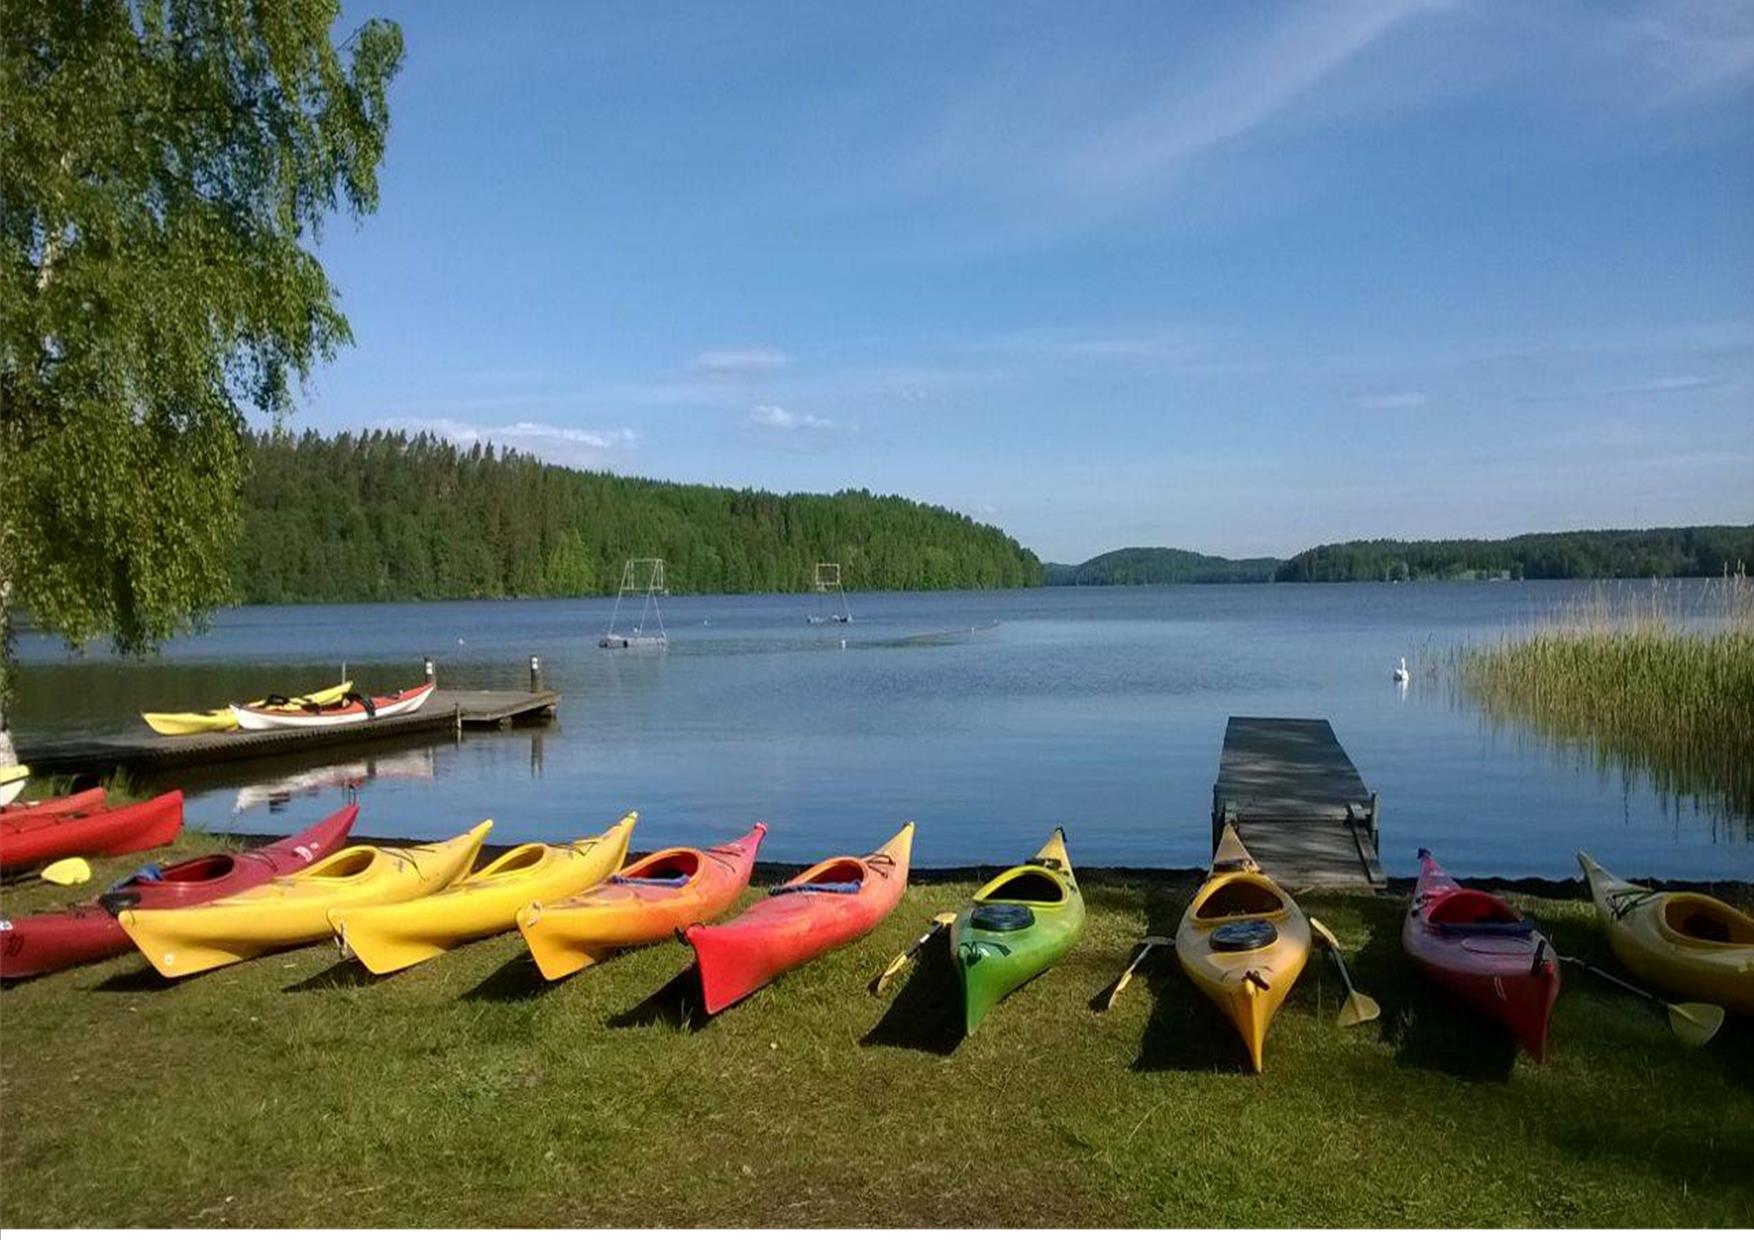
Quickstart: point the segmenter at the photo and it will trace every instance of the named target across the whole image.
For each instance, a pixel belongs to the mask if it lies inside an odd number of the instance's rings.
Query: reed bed
[[[1459,651],[1455,666],[1461,688],[1495,718],[1514,720],[1553,740],[1585,748],[1604,764],[1647,775],[1662,794],[1705,800],[1744,817],[1754,815],[1754,584],[1740,571],[1711,585],[1704,614],[1685,623],[1656,583],[1648,595],[1627,597],[1600,591],[1527,629],[1488,645]]]

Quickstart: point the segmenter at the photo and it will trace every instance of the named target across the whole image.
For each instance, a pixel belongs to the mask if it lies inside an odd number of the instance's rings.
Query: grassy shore
[[[1585,746],[1602,762],[1650,774],[1656,786],[1669,794],[1707,797],[1744,816],[1754,815],[1754,589],[1744,575],[1713,584],[1711,627],[1704,630],[1682,628],[1659,596],[1613,602],[1600,594],[1528,630],[1459,654],[1458,669],[1461,686],[1493,716],[1515,720],[1558,742]]]
[[[896,914],[865,941],[800,969],[707,1024],[692,1020],[684,948],[672,942],[626,955],[556,986],[541,983],[512,935],[472,945],[378,982],[319,945],[169,985],[131,957],[13,986],[0,995],[0,1225],[944,1224],[1073,1225],[1692,1225],[1754,1223],[1754,1029],[1734,1019],[1710,1048],[1686,1052],[1639,1003],[1568,978],[1546,1066],[1515,1059],[1508,1043],[1431,992],[1400,954],[1398,897],[1323,897],[1306,901],[1352,948],[1358,981],[1385,1006],[1381,1023],[1342,1031],[1332,1023],[1342,993],[1325,965],[1303,978],[1273,1030],[1264,1078],[1242,1072],[1239,1043],[1164,953],[1108,1015],[1091,1010],[1141,932],[1170,933],[1192,886],[1186,879],[1088,876],[1089,930],[1069,961],[1010,999],[960,1046],[949,1031],[948,962],[934,954],[891,996],[872,998],[865,982],[930,919],[968,897],[974,882],[917,882]],[[1605,947],[1581,901],[1526,898],[1563,950],[1605,960]],[[66,898],[41,886],[0,891],[0,911],[12,917]],[[100,882],[131,866],[103,862]],[[178,852],[213,846],[192,836]]]

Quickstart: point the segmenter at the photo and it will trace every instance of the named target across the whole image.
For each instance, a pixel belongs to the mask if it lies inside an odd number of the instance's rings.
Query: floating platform
[[[151,732],[142,721],[127,733],[20,745],[20,759],[41,774],[78,774],[126,768],[135,772],[157,772],[268,756],[357,746],[389,737],[448,730],[459,733],[466,728],[510,728],[516,724],[552,719],[561,696],[552,690],[515,691],[437,689],[420,710],[407,714],[328,727],[206,733],[187,736],[161,736]]]
[[[1365,783],[1326,719],[1232,717],[1228,721],[1213,798],[1212,831],[1214,848],[1226,822],[1235,826],[1245,845],[1265,871],[1288,887],[1381,888],[1387,884],[1379,859],[1378,798]]]

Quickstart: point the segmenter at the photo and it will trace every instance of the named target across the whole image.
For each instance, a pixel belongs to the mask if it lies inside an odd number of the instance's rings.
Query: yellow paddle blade
[[[1375,1000],[1360,992],[1353,991],[1342,1005],[1336,1023],[1341,1027],[1347,1027],[1376,1020],[1381,1014],[1381,1007]]]
[[[90,880],[93,873],[88,862],[82,857],[71,857],[53,863],[42,870],[41,877],[44,881],[57,885],[70,886],[81,884]]]
[[[1325,924],[1313,917],[1307,917],[1308,923],[1311,929],[1321,938],[1328,948],[1335,951],[1339,951],[1339,944],[1337,938]]]
[[[1173,940],[1157,936],[1148,936],[1141,941],[1140,948],[1132,957],[1123,972],[1109,990],[1102,1007],[1103,1011],[1112,1010],[1121,992],[1126,989],[1139,965],[1154,948],[1171,944]]]
[[[1681,1003],[1667,1005],[1670,1026],[1678,1039],[1688,1046],[1695,1047],[1704,1045],[1716,1035],[1724,1022],[1725,1014],[1721,1007],[1705,1003]]]

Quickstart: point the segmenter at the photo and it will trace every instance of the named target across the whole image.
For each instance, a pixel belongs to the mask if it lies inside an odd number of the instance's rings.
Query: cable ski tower
[[[815,565],[813,591],[817,597],[816,611],[806,617],[808,624],[836,623],[851,623],[853,619],[850,606],[843,584],[840,563],[818,561]],[[823,614],[822,599],[831,592],[838,592],[840,599],[840,609],[839,613]]]
[[[602,648],[667,647],[668,640],[658,603],[659,596],[667,595],[664,561],[658,557],[626,560],[609,627],[598,643]],[[640,619],[629,634],[616,631],[619,611],[624,599],[630,595],[643,595]],[[648,624],[655,620],[657,632],[647,632]]]

